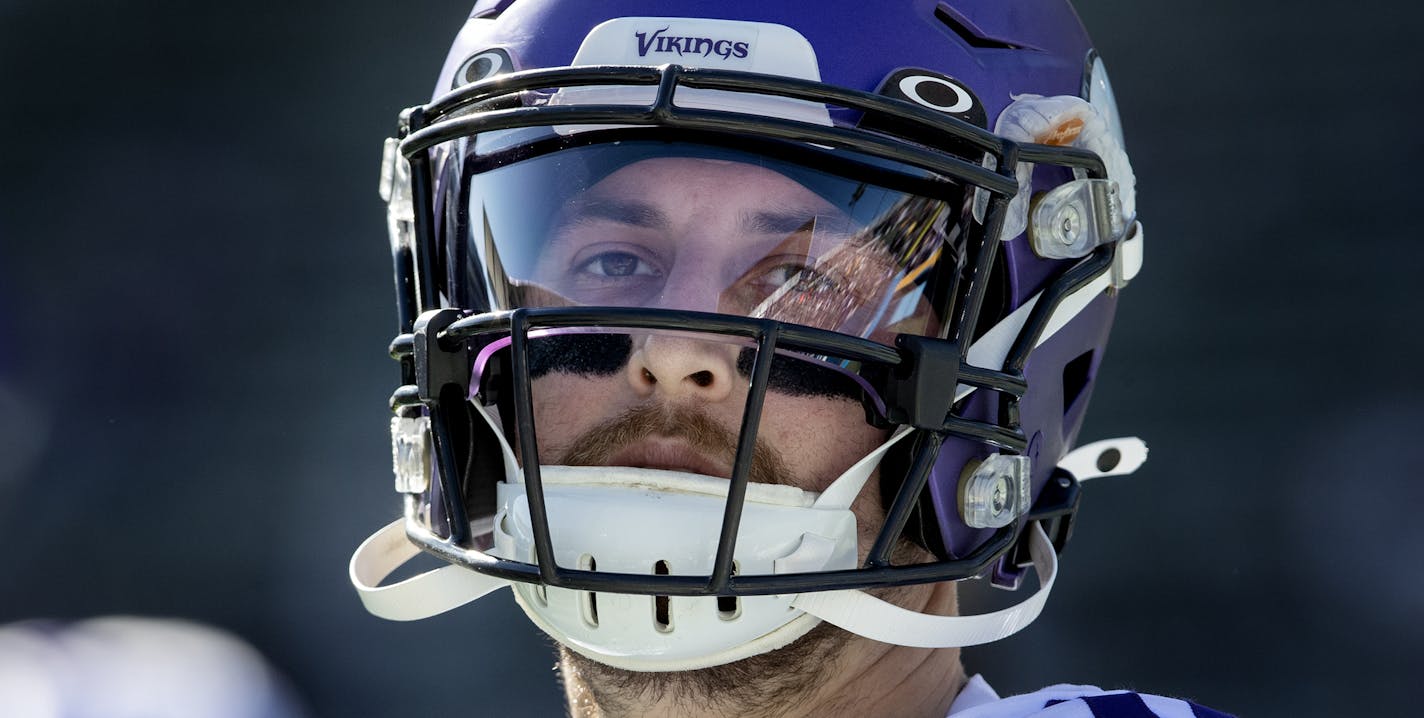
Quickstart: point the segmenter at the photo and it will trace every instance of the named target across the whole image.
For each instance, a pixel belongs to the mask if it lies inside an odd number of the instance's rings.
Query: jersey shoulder
[[[1064,684],[1052,686],[1031,693],[999,698],[981,676],[976,675],[963,690],[951,709],[948,718],[1234,718],[1228,714],[1205,707],[1188,700],[1122,690],[1103,690],[1093,686]]]

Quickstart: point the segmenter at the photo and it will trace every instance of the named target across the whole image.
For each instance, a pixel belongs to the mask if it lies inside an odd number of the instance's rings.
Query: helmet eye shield
[[[838,157],[834,169],[870,168],[883,180],[899,180],[895,189],[864,179],[854,179],[786,159],[711,144],[637,140],[601,142],[511,160],[509,149],[493,155],[453,154],[447,161],[461,164],[460,195],[445,204],[453,254],[468,257],[452,279],[460,287],[481,288],[483,296],[469,297],[494,310],[556,306],[619,306],[704,311],[789,322],[890,342],[896,333],[937,334],[944,307],[935,305],[946,293],[931,268],[958,265],[964,242],[972,221],[961,185]],[[802,161],[817,161],[826,152],[800,152]]]

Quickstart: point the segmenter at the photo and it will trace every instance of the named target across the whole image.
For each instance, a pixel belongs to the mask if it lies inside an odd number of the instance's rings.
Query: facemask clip
[[[1031,502],[1030,479],[1031,460],[1028,456],[994,454],[985,459],[964,483],[961,489],[961,513],[966,524],[973,528],[998,528],[1009,525],[1028,511]]]
[[[422,493],[429,487],[431,475],[429,418],[425,416],[411,417],[393,417],[391,421],[392,454],[396,492],[414,494]]]
[[[1070,259],[1083,257],[1099,246],[1117,241],[1125,235],[1126,225],[1123,217],[1118,185],[1115,181],[1104,179],[1079,179],[1061,185],[1037,198],[1033,206],[1029,234],[1034,251],[1041,257],[1052,259]]]
[[[393,249],[412,246],[414,231],[414,210],[411,192],[410,163],[399,150],[400,140],[387,137],[384,144],[378,191],[381,197],[387,204],[388,231]]]

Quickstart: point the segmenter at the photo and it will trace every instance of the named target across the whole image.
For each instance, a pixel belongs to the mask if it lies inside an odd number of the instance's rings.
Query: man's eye
[[[657,272],[650,264],[634,254],[626,252],[611,251],[598,254],[590,258],[578,267],[579,271],[601,277],[656,276]]]
[[[776,266],[763,275],[763,283],[773,290],[785,287],[793,291],[803,293],[816,293],[832,289],[835,285],[831,278],[806,265],[789,263]]]
[[[763,274],[761,280],[763,284],[773,287],[779,287],[794,279],[797,274],[805,268],[803,266],[794,264],[782,264],[774,267]]]

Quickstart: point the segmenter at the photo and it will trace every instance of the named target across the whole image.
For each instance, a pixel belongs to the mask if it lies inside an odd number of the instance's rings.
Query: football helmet
[[[1104,350],[1119,293],[1141,266],[1143,236],[1116,106],[1104,66],[1067,1],[713,2],[481,0],[453,45],[431,102],[403,112],[382,167],[401,330],[389,349],[402,368],[391,427],[397,491],[404,497],[404,517],[372,536],[353,556],[350,577],[373,614],[406,621],[445,611],[506,586],[537,626],[574,651],[618,668],[657,671],[709,667],[778,648],[825,620],[864,637],[909,646],[964,646],[998,639],[1028,624],[1043,606],[1086,478],[1132,472],[1146,457],[1134,438],[1073,448]],[[1017,605],[986,615],[943,617],[910,612],[867,591],[881,587],[980,578],[1013,589],[1030,566],[1038,572],[1038,591]],[[422,550],[450,565],[384,586],[383,579]],[[767,458],[779,444],[807,445],[791,467]],[[852,415],[853,425],[817,421],[825,405]],[[632,438],[676,436],[678,449]]]

